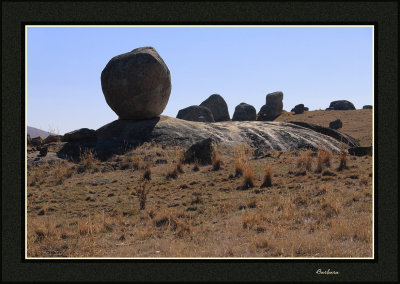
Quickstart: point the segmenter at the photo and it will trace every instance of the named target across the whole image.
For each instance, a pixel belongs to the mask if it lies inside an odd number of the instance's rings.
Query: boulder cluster
[[[214,122],[227,121],[231,120],[226,102],[219,94],[214,94],[199,105],[190,106],[179,111],[176,117],[184,120],[206,122]],[[272,93],[266,95],[266,104],[262,106],[257,115],[255,107],[244,102],[243,102],[236,106],[232,117],[232,121],[272,121],[282,113],[283,105],[283,93],[279,91]]]
[[[224,99],[218,94],[213,94],[199,105],[193,105],[179,111],[177,115],[177,118],[190,121],[211,122],[229,121],[230,119],[228,107]]]

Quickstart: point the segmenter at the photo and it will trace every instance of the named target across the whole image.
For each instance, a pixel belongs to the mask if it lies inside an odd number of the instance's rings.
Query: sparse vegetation
[[[338,154],[306,151],[271,151],[271,157],[250,160],[252,149],[245,145],[221,152],[223,166],[217,171],[212,171],[212,167],[190,166],[179,168],[179,153],[187,149],[172,146],[144,145],[102,163],[97,159],[95,153],[88,150],[82,151],[80,161],[36,164],[28,164],[27,181],[27,257],[317,257],[372,257],[372,157],[355,157],[348,166],[347,152]],[[150,170],[151,182],[145,176],[147,166]],[[319,159],[321,164],[321,172],[316,174]],[[303,163],[298,168],[298,162],[302,159]],[[167,161],[158,163],[157,159]]]
[[[337,170],[340,171],[345,170],[343,169],[348,169],[347,162],[348,158],[347,153],[347,149],[344,148],[344,146],[341,147],[339,158],[340,160],[339,162],[339,166]]]
[[[246,189],[254,187],[254,172],[250,166],[246,166],[243,173],[243,188]]]
[[[262,188],[264,187],[268,187],[272,186],[272,174],[271,165],[268,164],[265,169],[264,174],[264,180],[261,186]]]
[[[143,178],[143,179],[147,180],[151,180],[151,165],[148,161],[148,164],[147,162],[144,169]]]
[[[149,192],[148,181],[146,180],[144,180],[138,187],[135,192],[137,197],[138,197],[140,206],[140,210],[144,210],[146,206],[147,196]]]

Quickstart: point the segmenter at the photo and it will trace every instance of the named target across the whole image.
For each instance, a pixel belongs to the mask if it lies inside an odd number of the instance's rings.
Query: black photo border
[[[250,2],[232,1],[203,2],[199,1],[176,1],[172,2],[156,1],[33,1],[16,0],[2,2],[2,214],[2,281],[212,281],[264,281],[365,281],[392,282],[398,280],[398,175],[398,137],[399,51],[398,46],[399,40],[398,19],[400,10],[398,1],[254,1]],[[375,259],[334,259],[328,260],[312,259],[288,260],[233,259],[147,259],[111,260],[107,259],[65,260],[39,260],[25,259],[25,118],[25,25],[64,25],[264,25],[375,25],[375,90],[374,104],[375,124],[374,135],[375,177]],[[318,269],[340,271],[338,275],[316,275]]]

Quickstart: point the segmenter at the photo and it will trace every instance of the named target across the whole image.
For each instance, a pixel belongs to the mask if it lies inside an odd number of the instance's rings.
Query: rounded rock
[[[114,112],[122,119],[142,120],[149,119],[159,116],[165,108],[168,102],[171,90],[171,83],[170,72],[163,60],[153,47],[142,47],[120,55],[113,57],[108,63],[101,74],[101,83],[103,92],[107,103]]]
[[[213,115],[211,111],[211,110],[206,107],[194,105],[180,110],[179,111],[176,117],[177,118],[190,121],[207,122],[215,122]]]
[[[202,106],[209,108],[213,115],[215,122],[224,121],[229,121],[230,119],[228,108],[227,104],[223,98],[223,97],[218,94],[213,94],[199,105]]]
[[[232,121],[255,121],[256,119],[256,109],[251,105],[244,103],[242,103],[237,106],[236,106],[234,114],[232,118]]]
[[[330,103],[329,107],[330,109],[333,108],[335,110],[355,110],[355,108],[354,104],[346,100],[337,100],[339,101],[334,101]]]

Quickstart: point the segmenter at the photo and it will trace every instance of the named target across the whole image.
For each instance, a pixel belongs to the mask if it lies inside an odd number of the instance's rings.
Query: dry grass
[[[143,174],[143,179],[147,180],[151,180],[151,165],[148,161],[148,163],[146,163]]]
[[[246,166],[243,173],[243,186],[242,184],[243,189],[246,189],[254,187],[255,183],[255,179],[254,172],[250,166]]]
[[[264,174],[264,178],[263,182],[261,186],[261,188],[266,187],[271,187],[272,185],[272,172],[271,165],[268,164],[265,169]]]
[[[135,193],[139,200],[140,210],[144,210],[146,206],[147,196],[149,192],[148,181],[146,178],[138,187],[137,189],[136,187]]]
[[[93,150],[87,149],[83,149],[85,150],[81,151],[80,158],[79,157],[80,163],[79,161],[80,166],[78,169],[78,173],[81,173],[89,171],[95,172],[99,170],[99,163],[100,163],[96,157],[95,152],[94,154]]]
[[[354,163],[357,167],[351,167],[346,171],[331,171],[340,165],[340,155],[331,154],[329,169],[321,157],[322,170],[320,174],[306,169],[309,151],[297,151],[304,160],[304,175],[288,174],[292,169],[297,170],[298,157],[291,151],[272,152],[273,157],[258,159],[249,159],[252,150],[243,146],[221,153],[225,165],[217,171],[207,169],[179,171],[179,160],[174,153],[184,149],[143,145],[133,152],[132,158],[142,162],[143,171],[133,170],[131,166],[125,169],[118,165],[125,157],[101,163],[89,157],[100,171],[90,170],[75,174],[82,163],[28,165],[27,211],[28,217],[27,243],[29,257],[257,257],[370,257],[372,253],[372,157],[355,157]],[[233,178],[238,159],[243,162],[243,178]],[[266,179],[270,179],[270,186],[264,189],[236,190],[263,184]],[[151,166],[151,182],[143,177],[147,161]],[[165,159],[168,163],[155,163],[155,159]],[[111,165],[117,165],[103,173],[102,169]],[[312,161],[316,167],[317,157]]]
[[[348,160],[347,149],[344,148],[344,146],[342,146],[340,152],[339,159],[340,159],[339,163],[339,167],[336,169],[339,171],[341,171],[345,169],[348,169],[347,162]]]
[[[213,171],[217,171],[221,169],[222,159],[221,155],[218,149],[215,148],[214,150],[214,154],[212,160],[212,169]]]

